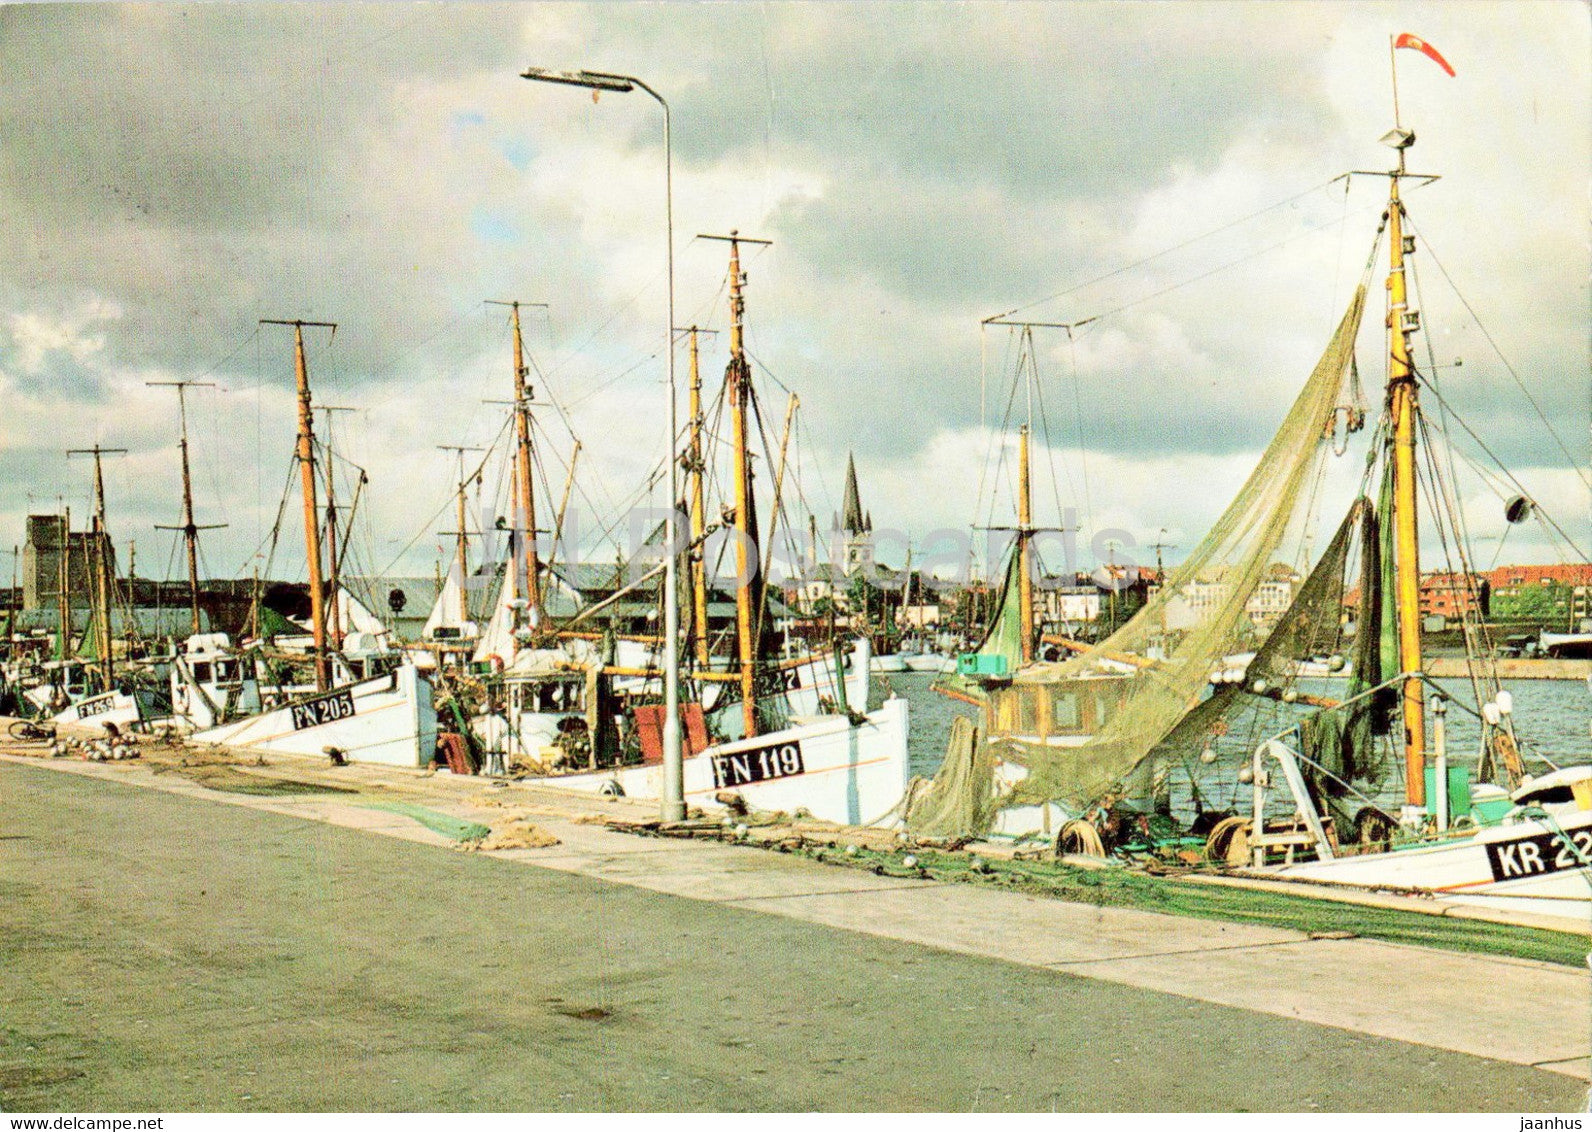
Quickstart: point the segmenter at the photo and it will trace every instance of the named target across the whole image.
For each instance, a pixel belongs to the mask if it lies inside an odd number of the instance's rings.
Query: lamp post
[[[665,522],[664,623],[664,662],[665,714],[662,728],[664,781],[661,816],[664,821],[681,821],[686,815],[683,787],[683,758],[679,719],[679,600],[677,578],[678,531],[678,463],[674,446],[678,435],[674,348],[674,267],[672,221],[672,163],[670,110],[666,100],[642,80],[631,76],[588,71],[562,71],[531,67],[521,74],[525,79],[627,94],[637,87],[652,97],[663,109],[664,125],[668,313],[665,336],[668,394],[668,472],[669,496]]]

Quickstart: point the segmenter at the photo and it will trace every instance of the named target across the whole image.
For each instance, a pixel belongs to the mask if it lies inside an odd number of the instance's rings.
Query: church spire
[[[844,494],[842,518],[842,529],[849,534],[859,534],[867,530],[861,504],[853,455],[848,453],[848,464]]]

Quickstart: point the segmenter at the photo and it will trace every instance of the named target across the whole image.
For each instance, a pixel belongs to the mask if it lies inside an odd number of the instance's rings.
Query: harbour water
[[[1502,685],[1512,696],[1517,733],[1529,771],[1537,774],[1552,766],[1592,761],[1592,691],[1580,680],[1505,680]],[[935,674],[902,673],[874,677],[875,687],[892,689],[910,702],[909,762],[913,775],[932,776],[943,759],[953,718],[961,714],[976,718],[976,709],[932,691]],[[1217,746],[1222,766],[1238,766],[1260,741],[1288,725],[1273,712],[1257,713],[1234,726]],[[1473,765],[1480,739],[1476,719],[1457,705],[1448,712],[1448,747],[1455,765]],[[1472,704],[1473,696],[1468,681],[1450,679],[1437,681],[1460,704]],[[1342,694],[1343,681],[1308,681],[1322,695]]]

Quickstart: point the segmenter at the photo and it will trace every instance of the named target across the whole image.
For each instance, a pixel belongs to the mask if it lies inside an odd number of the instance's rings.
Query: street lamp
[[[635,77],[583,70],[563,71],[532,67],[521,73],[524,79],[627,94],[638,87],[653,98],[664,112],[667,274],[668,305],[665,340],[668,390],[668,438],[669,496],[665,524],[664,623],[665,715],[662,728],[664,780],[661,814],[663,821],[682,821],[686,815],[683,786],[683,760],[679,718],[679,604],[677,578],[678,526],[677,520],[678,470],[675,448],[677,434],[677,404],[673,342],[674,326],[674,266],[672,220],[672,162],[670,109],[665,99],[643,81]]]

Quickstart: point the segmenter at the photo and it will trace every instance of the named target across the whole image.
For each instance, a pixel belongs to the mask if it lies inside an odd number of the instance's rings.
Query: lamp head
[[[631,92],[634,88],[634,81],[625,76],[583,70],[569,71],[532,67],[521,73],[521,77],[530,80],[576,86],[597,90],[620,92]]]

